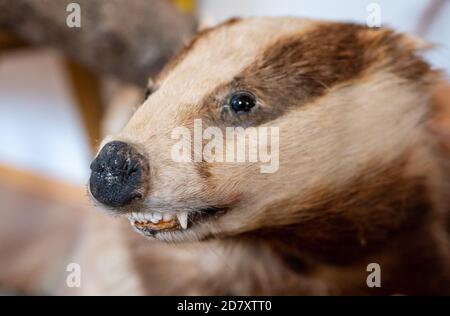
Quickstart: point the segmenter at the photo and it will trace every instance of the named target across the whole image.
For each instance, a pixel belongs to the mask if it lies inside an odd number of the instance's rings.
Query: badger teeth
[[[176,215],[181,227],[184,229],[187,229],[188,221],[188,213],[186,212],[180,212]]]
[[[171,212],[132,212],[128,217],[132,225],[136,227],[136,223],[140,223],[140,225],[144,225],[152,223],[153,224],[168,223],[174,220],[175,216],[178,221],[179,225],[182,229],[187,229],[188,223],[188,212],[179,212],[175,214]]]

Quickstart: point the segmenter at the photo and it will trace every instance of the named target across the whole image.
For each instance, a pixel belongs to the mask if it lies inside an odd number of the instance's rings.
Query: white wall
[[[87,140],[76,105],[73,100],[70,87],[64,72],[61,61],[58,55],[48,50],[23,50],[23,51],[0,55],[0,163],[37,172],[53,177],[79,184],[86,184],[89,168],[90,153]]]

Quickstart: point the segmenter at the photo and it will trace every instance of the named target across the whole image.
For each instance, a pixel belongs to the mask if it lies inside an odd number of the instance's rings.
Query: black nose
[[[106,144],[101,150],[96,158],[91,164],[91,174],[89,184],[91,193],[96,200],[108,206],[115,207],[123,206],[129,204],[130,202],[143,196],[143,181],[145,170],[145,162],[144,158],[137,150],[127,143],[119,141],[114,141]]]

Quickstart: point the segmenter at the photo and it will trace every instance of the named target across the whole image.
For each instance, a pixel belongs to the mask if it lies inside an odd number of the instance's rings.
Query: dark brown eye
[[[247,92],[237,92],[230,97],[229,105],[236,113],[241,112],[249,112],[256,104],[256,98],[251,94]]]

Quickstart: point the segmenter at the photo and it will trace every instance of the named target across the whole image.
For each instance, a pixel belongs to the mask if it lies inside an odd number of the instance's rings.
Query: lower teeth
[[[179,226],[183,229],[187,229],[188,223],[188,213],[180,211],[175,214],[170,212],[163,213],[157,212],[146,213],[138,212],[132,212],[129,218],[132,225],[138,228],[144,229],[146,228],[150,229],[157,230],[172,228]]]
[[[145,222],[139,221],[132,221],[132,225],[139,229],[143,229],[162,230],[167,229],[174,228],[178,226],[178,222],[176,220],[173,220],[169,221],[161,221],[157,223],[153,223],[149,221],[143,221]]]

